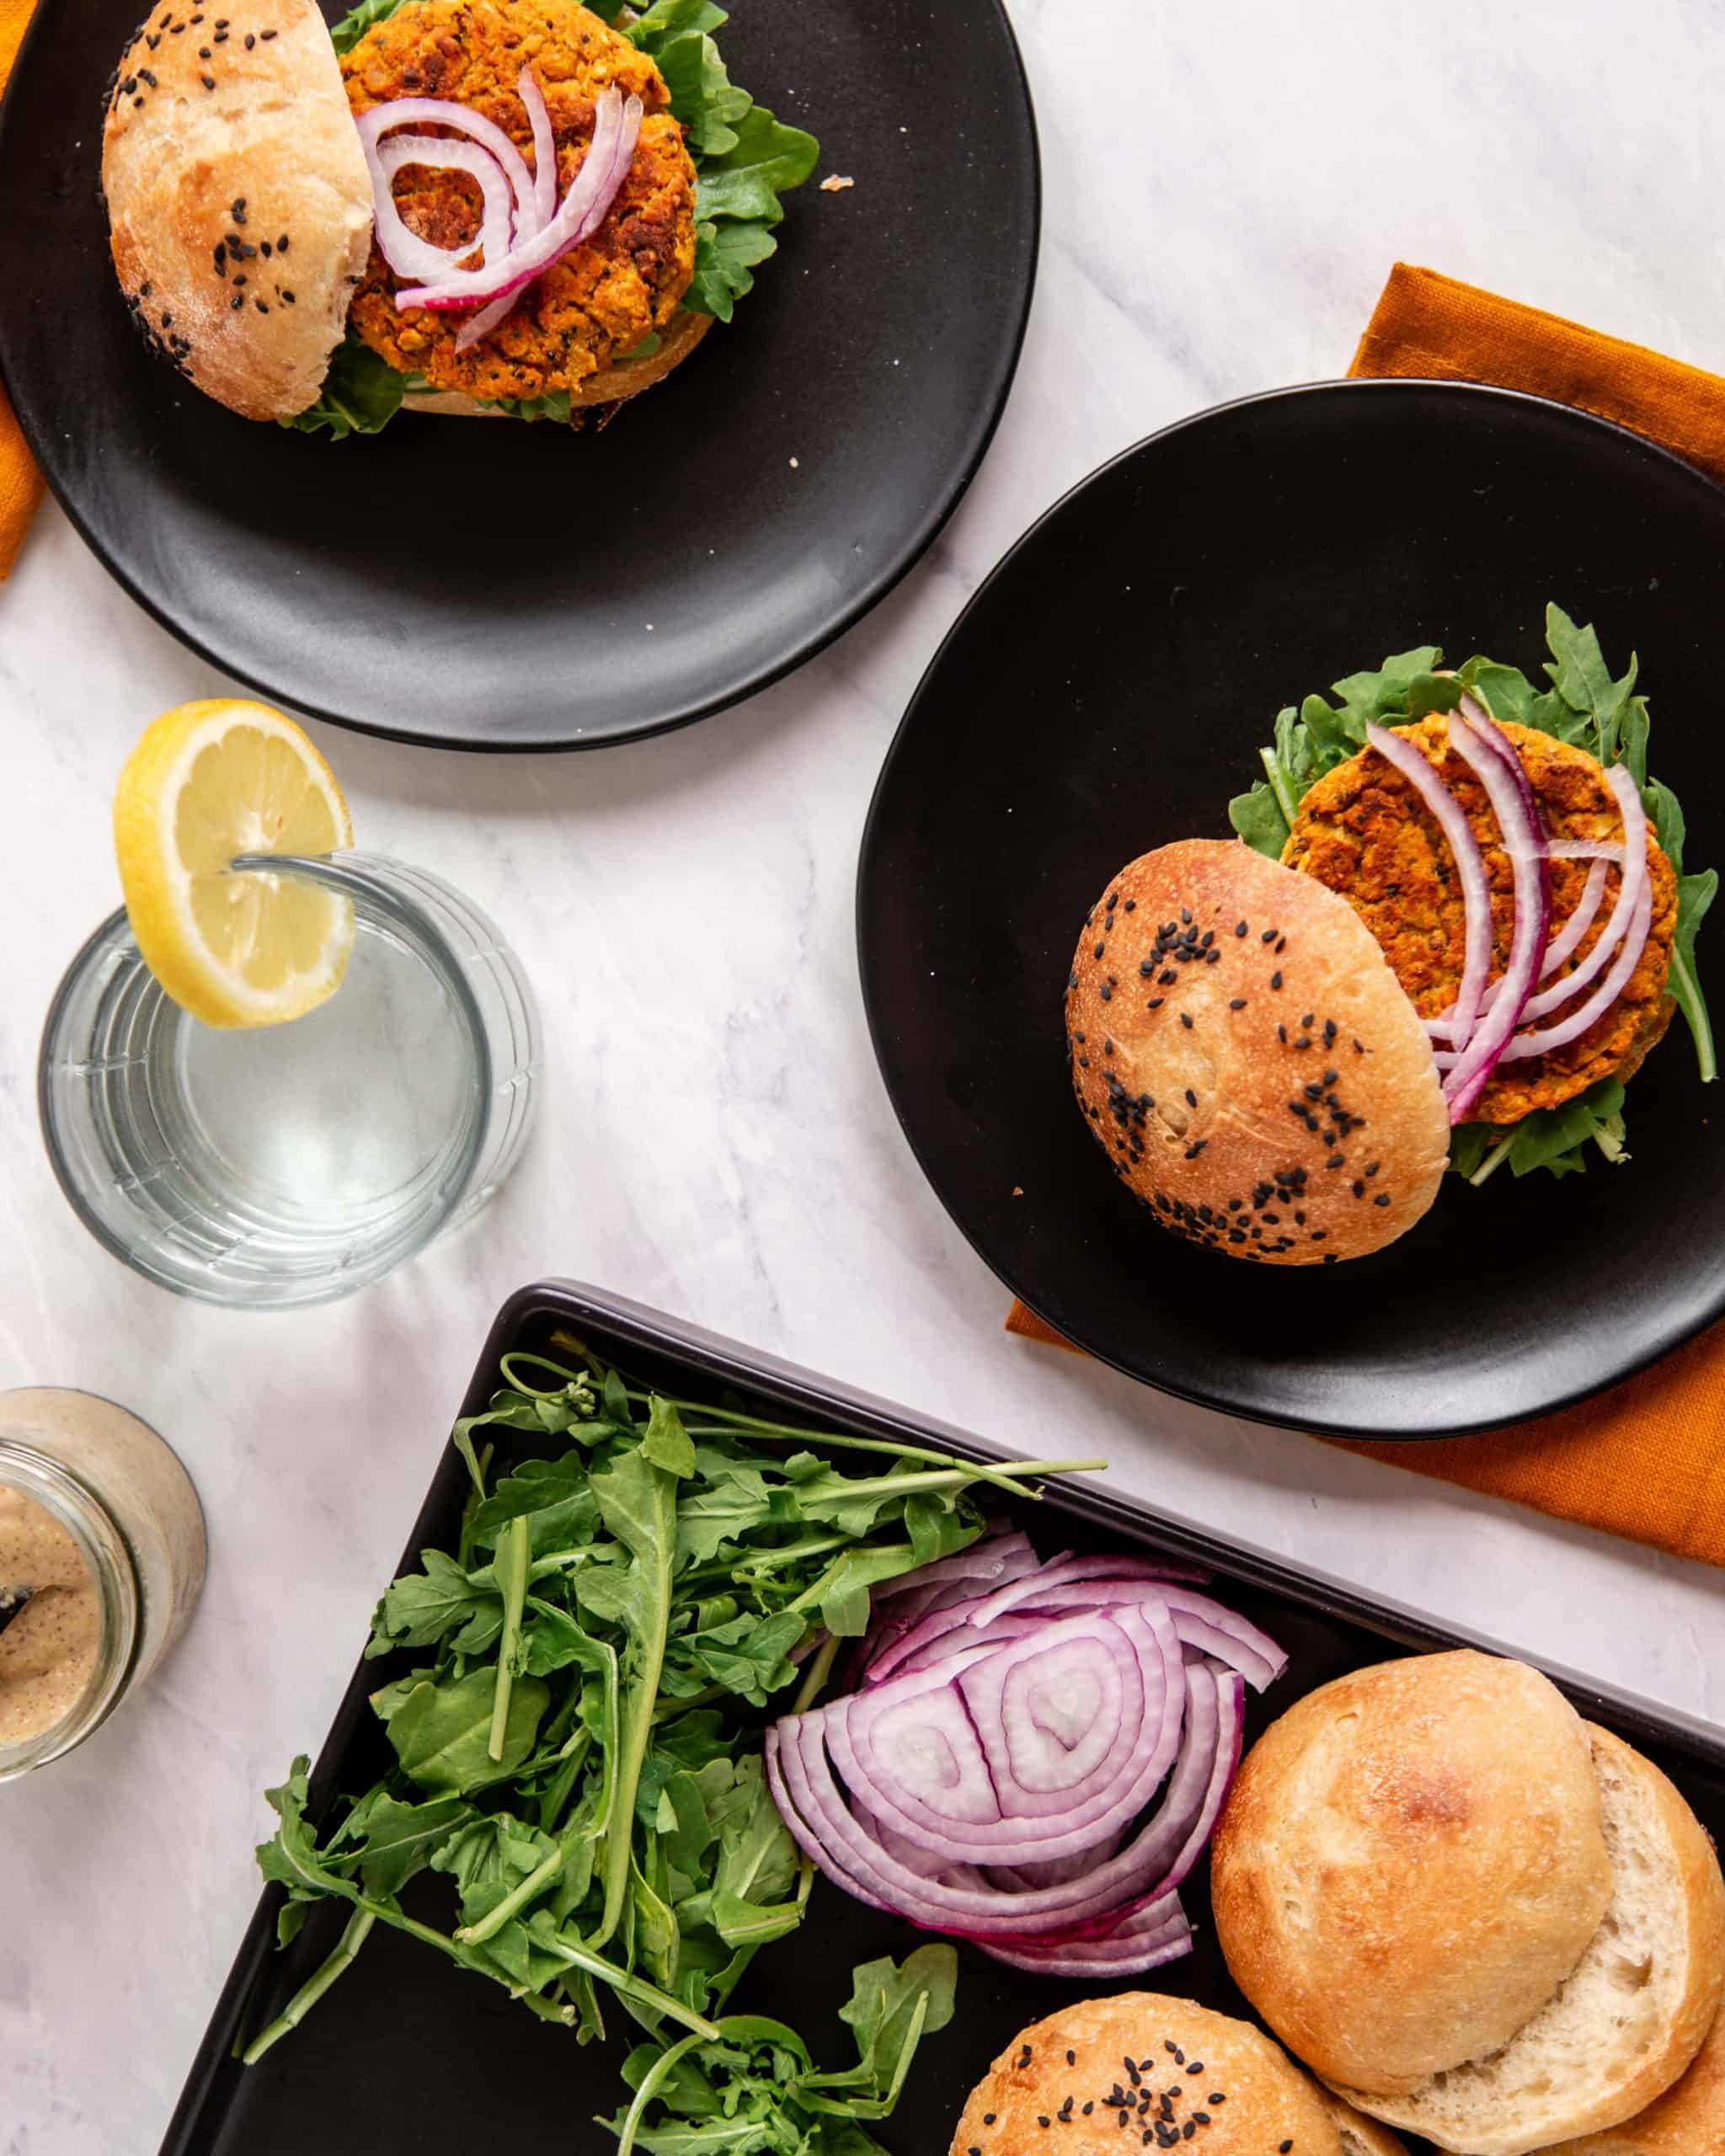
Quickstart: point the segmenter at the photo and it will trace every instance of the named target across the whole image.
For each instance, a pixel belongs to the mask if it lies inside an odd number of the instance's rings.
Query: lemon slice
[[[329,766],[302,728],[274,710],[254,702],[222,699],[189,702],[164,713],[147,728],[122,771],[114,806],[115,839],[125,903],[140,950],[152,974],[176,1003],[212,1027],[248,1027],[289,1022],[316,1006],[339,987],[354,942],[351,901],[304,878],[229,867],[237,855],[279,853],[323,856],[353,842],[349,811]]]

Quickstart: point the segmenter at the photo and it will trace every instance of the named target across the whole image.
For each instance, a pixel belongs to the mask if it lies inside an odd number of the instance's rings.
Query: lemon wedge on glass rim
[[[123,767],[114,804],[115,841],[126,907],[142,958],[168,995],[211,1027],[254,1027],[290,1021],[316,1007],[340,985],[353,945],[355,920],[350,899],[299,876],[230,869],[236,856],[273,853],[323,856],[353,843],[350,813],[331,769],[303,729],[280,713],[257,702],[219,698],[182,704],[153,721]]]

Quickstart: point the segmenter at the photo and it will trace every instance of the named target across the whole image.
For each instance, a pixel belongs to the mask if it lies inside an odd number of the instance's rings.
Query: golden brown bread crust
[[[1371,1252],[1396,1239],[1429,1209],[1447,1167],[1450,1126],[1429,1040],[1372,937],[1353,909],[1312,878],[1295,874],[1236,841],[1195,840],[1162,847],[1129,864],[1087,916],[1065,997],[1069,1058],[1078,1104],[1123,1182],[1170,1230],[1229,1255],[1277,1264],[1313,1264]]]
[[[1554,2145],[1545,2156],[1725,2156],[1725,2012],[1717,2017],[1701,2049],[1685,2074],[1664,2094],[1637,2116],[1615,2127]]]
[[[1272,1726],[1247,1757],[1212,1844],[1211,1895],[1220,1944],[1240,1989],[1294,2053],[1351,2097],[1406,2094],[1430,2074],[1491,2052],[1509,2040],[1572,1971],[1603,1918],[1613,1888],[1587,1731],[1545,1677],[1518,1662],[1464,1651],[1391,1662],[1351,1673],[1306,1695]]]
[[[1181,1999],[1130,1992],[1109,1998],[1079,2000],[1015,2036],[968,2100],[950,2147],[953,2156],[1122,2156],[1161,2122],[1202,2156],[1262,2156],[1290,2143],[1299,2156],[1344,2156],[1336,2105],[1267,2037],[1249,2025]],[[1397,2156],[1397,2144],[1387,2137],[1366,2148]]]
[[[1403,2143],[1386,2125],[1355,2110],[1328,2091],[1332,2116],[1340,2135],[1344,2156],[1407,2156]]]
[[[316,401],[371,243],[371,191],[325,25],[312,0],[174,0],[154,8],[121,59],[104,123],[103,168],[114,266],[135,320],[152,345],[206,393],[250,419],[289,418]]]
[[[1466,914],[1447,841],[1407,779],[1369,747],[1318,780],[1304,796],[1283,860],[1342,894],[1367,922],[1422,1017],[1437,1016],[1454,1001],[1461,968]],[[1661,1011],[1676,920],[1675,874],[1649,830],[1647,855],[1653,881],[1653,915],[1647,947],[1621,995],[1578,1041],[1541,1057],[1499,1065],[1482,1094],[1473,1119],[1509,1124],[1538,1109],[1558,1105],[1612,1074],[1631,1075],[1669,1020],[1669,1006]],[[1621,818],[1598,760],[1578,748],[1512,722],[1505,726],[1554,838],[1611,842],[1621,835]],[[1495,976],[1506,966],[1514,926],[1513,873],[1482,787],[1468,766],[1449,749],[1447,718],[1436,714],[1394,731],[1419,747],[1463,808],[1482,844],[1493,895]],[[1554,933],[1581,899],[1591,863],[1562,857],[1550,862]],[[1609,874],[1605,902],[1565,970],[1575,970],[1602,935],[1617,890],[1617,871]]]
[[[532,166],[531,126],[515,87],[522,66],[531,62],[544,91],[558,150],[559,195],[574,180],[593,132],[596,97],[608,86],[639,97],[646,110],[629,172],[598,232],[526,288],[507,319],[470,349],[458,352],[455,339],[473,310],[398,312],[393,296],[402,284],[373,247],[351,316],[355,331],[392,366],[441,391],[480,399],[530,399],[566,389],[580,403],[614,401],[635,388],[591,385],[650,334],[670,333],[693,272],[695,172],[664,80],[654,61],[575,0],[410,0],[365,35],[339,63],[355,115],[400,96],[451,98],[490,120],[516,141]],[[409,227],[442,248],[476,241],[479,227],[479,189],[467,174],[409,164],[396,177],[395,200]],[[660,378],[699,338],[685,331],[669,357],[649,355],[636,389]]]

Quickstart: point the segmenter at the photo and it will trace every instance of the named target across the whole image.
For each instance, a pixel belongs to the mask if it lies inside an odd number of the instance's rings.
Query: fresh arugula
[[[852,1999],[840,2012],[857,2041],[858,2063],[844,2070],[817,2072],[801,2038],[785,2025],[761,2016],[724,2018],[718,2043],[691,2036],[668,2045],[639,2046],[625,2062],[623,2076],[636,2093],[633,2105],[606,2125],[619,2137],[617,2156],[718,2156],[720,2151],[784,2151],[799,2156],[878,2156],[879,2145],[860,2124],[891,2115],[920,2039],[946,2026],[953,2017],[957,1972],[956,1950],[944,1944],[921,1946],[900,1966],[887,1958],[855,1969]],[[650,2127],[645,2121],[656,2105],[659,2116]]]
[[[511,1355],[491,1402],[453,1433],[471,1485],[454,1550],[431,1549],[382,1596],[366,1652],[391,1664],[371,1701],[394,1758],[390,1771],[313,1831],[304,1759],[270,1797],[280,1826],[258,1854],[265,1877],[284,1886],[283,1945],[320,1900],[345,1903],[349,1921],[334,1952],[245,2052],[257,2058],[323,1998],[380,1921],[510,1988],[532,2011],[587,2038],[604,2035],[603,2001],[617,2003],[653,2039],[628,2061],[635,2101],[613,2127],[628,2147],[692,2156],[716,2149],[863,2156],[875,2147],[859,2123],[889,2111],[917,2041],[952,2015],[952,1950],[937,1945],[860,1969],[846,2018],[857,2036],[859,2063],[841,2073],[817,2073],[793,2032],[724,2010],[755,1954],[804,1921],[814,1878],[772,1804],[760,1751],[768,1716],[806,1709],[826,1684],[841,1640],[866,1629],[873,1586],[966,1545],[983,1530],[978,1484],[1033,1498],[1032,1476],[1101,1465],[1091,1460],[990,1467],[898,1442],[817,1433],[640,1390],[568,1341],[574,1364]],[[491,1433],[519,1433],[505,1464],[494,1466]],[[451,1920],[426,1922],[441,1891]]]
[[[410,378],[394,369],[350,329],[336,349],[317,401],[298,414],[277,423],[286,428],[310,433],[327,429],[336,440],[343,440],[353,434],[377,434],[399,409]]]
[[[1678,915],[1666,987],[1688,1025],[1704,1083],[1718,1075],[1710,1018],[1696,967],[1695,937],[1719,886],[1716,870],[1685,873],[1685,820],[1674,794],[1648,772],[1648,702],[1637,689],[1638,659],[1632,654],[1625,675],[1612,677],[1593,626],[1579,627],[1554,602],[1546,609],[1547,687],[1541,688],[1519,669],[1476,654],[1450,675],[1439,672],[1442,652],[1432,645],[1387,657],[1379,668],[1333,684],[1339,706],[1316,694],[1278,712],[1273,743],[1259,751],[1266,776],[1230,803],[1230,822],[1247,844],[1279,861],[1305,794],[1316,780],[1365,747],[1368,722],[1402,726],[1435,711],[1452,709],[1466,687],[1499,719],[1532,728],[1581,748],[1605,765],[1622,762],[1639,788],[1655,835],[1677,878]],[[1622,1085],[1607,1079],[1557,1109],[1537,1111],[1516,1125],[1464,1124],[1452,1139],[1451,1166],[1477,1185],[1506,1161],[1518,1177],[1541,1168],[1557,1175],[1583,1171],[1589,1142],[1613,1164],[1626,1159]]]
[[[776,229],[785,215],[781,196],[807,181],[819,157],[815,137],[777,119],[730,78],[713,35],[728,20],[727,12],[709,0],[656,0],[639,12],[623,0],[587,0],[591,10],[654,61],[663,77],[696,169],[696,253],[691,284],[681,304],[685,310],[730,322],[737,302],[753,288],[753,270],[777,250]],[[350,332],[337,351],[318,402],[283,424],[307,433],[327,429],[335,439],[377,431],[393,416],[417,379],[401,374]],[[362,0],[329,33],[337,54],[346,54],[371,29],[412,0]],[[511,418],[569,424],[573,412],[568,392],[553,392],[537,398],[480,399]],[[622,358],[646,357],[660,341],[651,333]]]

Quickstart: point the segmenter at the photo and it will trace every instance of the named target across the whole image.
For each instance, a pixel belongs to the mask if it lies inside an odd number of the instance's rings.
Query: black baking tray
[[[634,2028],[619,2014],[607,2044],[587,2047],[402,1935],[378,1928],[339,1986],[254,2068],[234,2056],[327,1954],[342,1921],[339,1906],[318,1908],[286,1952],[274,1949],[280,1889],[263,1892],[163,2143],[163,2156],[305,2156],[307,2150],[422,2156],[518,2145],[598,2152],[612,2144],[593,2120],[615,2114],[623,2089],[618,2066]],[[1352,1668],[1404,1652],[1469,1646],[1507,1652],[1485,1633],[1440,1627],[1416,1614],[1162,1516],[1095,1483],[1055,1486],[1044,1503],[1022,1511],[1040,1550],[1140,1543],[1196,1560],[1213,1571],[1225,1595],[1290,1651],[1290,1671],[1263,1698],[1248,1694],[1247,1742],[1303,1692]],[[490,1331],[462,1412],[477,1411],[498,1384],[499,1358],[515,1349],[546,1350],[559,1326],[652,1385],[686,1396],[736,1392],[777,1413],[848,1433],[897,1437],[979,1460],[1010,1457],[985,1441],[587,1286],[554,1281],[523,1289],[504,1305]],[[954,2024],[923,2044],[893,2121],[874,2132],[895,2156],[944,2156],[965,2094],[1017,2029],[1083,1993],[1119,1988],[1010,1972],[964,1944]],[[734,2007],[785,2018],[836,2059],[852,1964],[887,1953],[901,1957],[921,1937],[902,1921],[863,1908],[822,1881],[804,1928],[763,1952],[749,1972]],[[1629,1739],[1669,1774],[1716,1839],[1725,1831],[1725,1732],[1541,1664],[1583,1714]],[[369,1785],[387,1754],[366,1695],[390,1673],[387,1663],[359,1662],[311,1778],[314,1818],[338,1791]],[[1203,1865],[1181,1890],[1197,1935],[1192,1956],[1130,1983],[1248,2015],[1224,1967],[1210,1922]],[[446,1448],[403,1556],[453,1541],[467,1482],[461,1461]],[[534,1449],[532,1437],[495,1430],[498,1446]]]

